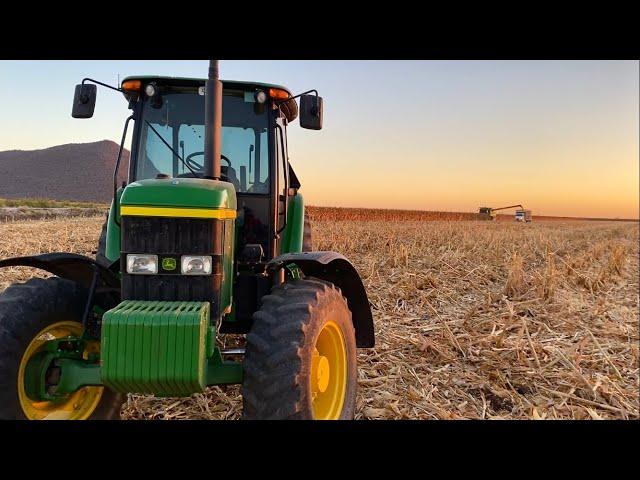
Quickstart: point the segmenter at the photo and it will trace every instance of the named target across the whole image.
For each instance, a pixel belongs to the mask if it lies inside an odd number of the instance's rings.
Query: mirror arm
[[[120,144],[119,151],[114,171],[113,184],[113,191],[114,195],[113,198],[115,203],[117,196],[117,180],[120,163],[124,147],[124,145],[129,124],[132,119],[135,119],[133,114],[126,119],[123,131],[122,139]],[[117,224],[117,215],[114,219]]]
[[[114,87],[110,85],[101,82],[90,78],[84,78],[81,83],[83,85],[87,82],[91,82],[105,87],[119,92],[123,92],[124,91],[120,88]]]
[[[311,93],[315,93],[315,96],[318,97],[318,93],[316,89],[312,89],[294,96],[292,96],[286,99],[274,102],[277,106],[288,101],[299,97],[303,95]]]

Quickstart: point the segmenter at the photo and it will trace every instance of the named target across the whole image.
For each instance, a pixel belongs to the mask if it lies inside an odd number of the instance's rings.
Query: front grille
[[[168,218],[164,217],[144,217],[124,216],[121,223],[122,233],[122,251],[128,253],[177,254],[212,255],[222,255],[222,234],[221,221],[213,219]]]
[[[216,280],[221,278],[221,274],[215,274],[204,276],[162,275],[132,275],[125,273],[123,277],[122,287],[123,291],[122,299],[141,300],[178,301],[215,301],[215,293],[220,290],[216,286]]]
[[[220,264],[222,257],[224,228],[222,220],[155,217],[123,216],[121,221],[122,245],[121,267],[122,277],[122,300],[194,301],[204,301],[211,302],[211,310],[214,315],[218,312],[219,296],[222,278],[222,271]],[[177,274],[131,275],[126,272],[126,257],[127,253],[146,253],[160,255],[212,255],[214,260],[213,273],[207,276],[188,276]]]

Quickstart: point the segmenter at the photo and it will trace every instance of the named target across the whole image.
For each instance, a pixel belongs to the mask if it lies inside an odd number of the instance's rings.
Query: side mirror
[[[73,103],[72,114],[72,118],[90,118],[93,116],[95,107],[96,100],[97,86],[92,84],[80,84],[75,86],[75,91]]]
[[[319,130],[322,128],[323,116],[323,101],[321,97],[314,95],[306,94],[308,95],[301,95],[300,100],[300,115],[299,119],[301,127],[306,129]]]

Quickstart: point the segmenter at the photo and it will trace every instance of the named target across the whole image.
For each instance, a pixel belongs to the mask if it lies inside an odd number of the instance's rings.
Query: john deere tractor
[[[1,260],[0,267],[29,266],[53,275],[11,285],[0,296],[0,418],[27,419],[117,419],[127,393],[150,394],[163,397],[183,397],[204,391],[209,385],[242,384],[244,419],[351,419],[354,415],[357,380],[356,349],[374,346],[374,326],[366,293],[356,269],[342,254],[328,251],[311,251],[309,227],[299,183],[287,155],[287,126],[299,116],[300,127],[317,130],[322,127],[323,103],[315,89],[296,96],[281,86],[252,82],[218,80],[218,61],[210,61],[208,79],[145,76],[127,77],[117,89],[86,77],[75,89],[72,116],[79,119],[93,116],[98,85],[120,91],[132,112],[126,121],[114,176],[114,196],[95,259],[72,253],[52,253]],[[119,186],[116,182],[128,126],[133,122],[128,182]],[[222,348],[218,337],[225,334],[245,334],[234,348]]]

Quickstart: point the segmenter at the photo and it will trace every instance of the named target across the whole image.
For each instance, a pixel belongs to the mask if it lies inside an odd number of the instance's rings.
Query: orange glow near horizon
[[[474,212],[481,206],[497,207],[520,203],[537,215],[639,219],[640,215],[639,89],[640,61],[237,61],[220,61],[222,79],[249,80],[284,86],[294,94],[314,89],[323,97],[323,128],[320,132],[301,129],[297,120],[287,127],[289,157],[302,186],[301,193],[309,205],[324,206]],[[147,74],[200,78],[206,74],[208,61],[112,61],[0,61],[0,92],[6,92],[2,102],[5,119],[0,130],[0,150],[32,149],[109,139],[120,143],[124,119],[131,114],[122,95],[99,91],[95,117],[90,120],[74,120],[69,114],[74,85],[87,76],[117,84],[119,78]],[[47,72],[47,89],[43,89],[41,72]]]
[[[406,100],[391,101],[382,108],[368,110],[366,100],[345,118],[334,119],[329,111],[333,104],[326,102],[325,128],[319,138],[297,130],[291,142],[293,166],[300,174],[306,200],[313,205],[475,212],[481,206],[498,207],[520,203],[537,215],[636,219],[640,218],[639,85],[639,61],[620,64],[609,62],[514,62],[499,63],[495,74],[486,71],[485,62],[478,62],[470,71],[474,75],[458,79],[456,92],[443,100],[446,83],[423,95],[408,94]],[[348,94],[357,96],[356,88]],[[499,86],[489,83],[491,77]]]
[[[640,215],[639,175],[638,148],[630,145],[626,148],[607,152],[589,151],[586,147],[544,161],[536,160],[533,153],[520,155],[520,162],[512,165],[489,164],[486,159],[479,158],[471,164],[451,158],[439,166],[438,162],[420,161],[421,152],[404,151],[405,158],[396,158],[391,161],[372,152],[367,156],[362,154],[340,161],[340,171],[325,168],[319,154],[306,159],[304,163],[292,161],[302,180],[302,192],[308,204],[320,206],[474,212],[481,206],[500,207],[519,203],[532,210],[534,215],[638,219]],[[556,162],[563,167],[554,167]]]

